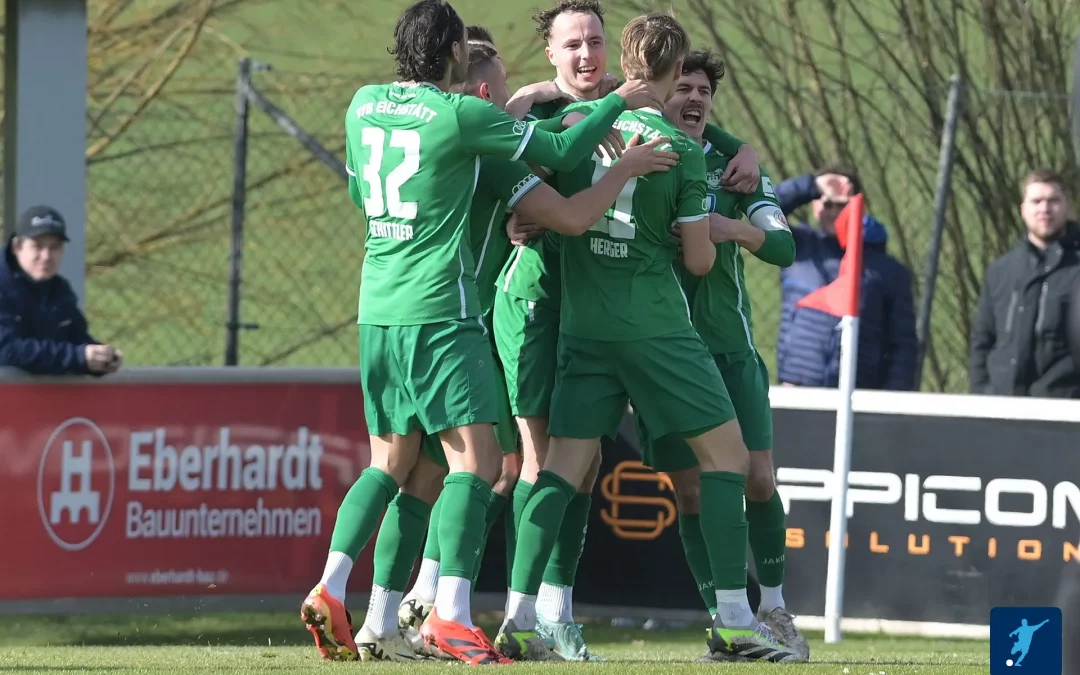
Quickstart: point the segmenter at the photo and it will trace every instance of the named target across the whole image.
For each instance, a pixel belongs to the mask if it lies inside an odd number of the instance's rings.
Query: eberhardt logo
[[[39,465],[37,489],[39,513],[47,534],[57,546],[68,551],[79,551],[91,545],[101,534],[108,520],[115,492],[115,470],[112,451],[104,434],[96,424],[86,418],[71,418],[60,424],[46,442]],[[93,475],[95,465],[100,469],[96,483]]]
[[[89,547],[105,530],[114,500],[121,501],[124,517],[123,539],[249,538],[254,537],[311,537],[321,535],[321,510],[309,495],[323,489],[321,466],[324,450],[320,437],[302,426],[283,442],[268,442],[264,439],[286,436],[278,429],[258,429],[264,440],[256,443],[226,426],[213,431],[201,426],[127,430],[126,448],[116,453],[101,429],[90,419],[72,418],[59,425],[44,446],[38,473],[38,506],[44,527],[54,543],[64,550],[77,551]],[[126,478],[125,490],[118,490],[117,477]],[[113,539],[121,535],[110,529]]]

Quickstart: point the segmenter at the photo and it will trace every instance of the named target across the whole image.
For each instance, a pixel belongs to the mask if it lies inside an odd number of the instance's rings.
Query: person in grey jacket
[[[1026,227],[1025,237],[1016,247],[993,262],[987,269],[971,336],[970,353],[970,384],[972,393],[1008,396],[1029,396],[1049,398],[1080,398],[1080,368],[1070,355],[1067,326],[1072,295],[1080,280],[1080,224],[1068,221],[1069,206],[1062,177],[1052,171],[1037,170],[1024,179],[1021,215]]]

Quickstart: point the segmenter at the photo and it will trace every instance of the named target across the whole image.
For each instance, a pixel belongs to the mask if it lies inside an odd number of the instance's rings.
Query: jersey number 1
[[[614,239],[634,239],[636,234],[636,226],[632,214],[633,199],[637,181],[637,177],[631,177],[626,183],[616,200],[615,204],[608,210],[602,218],[590,227],[590,231],[604,233]],[[600,158],[594,154],[595,167],[591,184],[596,185],[606,174],[613,162],[606,157]]]
[[[384,190],[382,175],[382,167],[386,142],[386,133],[383,129],[372,127],[365,127],[362,132],[361,143],[370,148],[369,162],[362,169],[363,180],[368,184],[368,196],[364,196],[364,210],[367,218],[377,218],[389,215],[392,219],[413,220],[417,215],[417,202],[401,202],[400,188],[418,171],[420,166],[420,135],[416,130],[395,129],[390,132],[389,147],[403,150],[403,161],[386,174]]]

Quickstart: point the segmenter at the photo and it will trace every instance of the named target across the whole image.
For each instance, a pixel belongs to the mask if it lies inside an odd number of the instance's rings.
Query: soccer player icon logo
[[[1033,634],[1049,622],[1049,618],[1034,626],[1030,626],[1026,618],[1021,620],[1021,625],[1008,635],[1011,637],[1016,637],[1016,641],[1013,645],[1011,653],[1013,655],[1019,654],[1019,658],[1014,663],[1011,659],[1005,663],[1012,667],[1019,667],[1028,653],[1031,645]]]

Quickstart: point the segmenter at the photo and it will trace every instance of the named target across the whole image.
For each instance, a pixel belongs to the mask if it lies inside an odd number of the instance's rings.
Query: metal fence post
[[[956,133],[962,102],[964,83],[959,75],[951,76],[940,149],[939,165],[932,223],[931,243],[928,251],[926,268],[916,327],[918,346],[915,377],[916,389],[921,388],[923,369],[930,337],[931,315],[934,296],[947,207],[950,194],[956,146]]]
[[[242,279],[242,263],[244,244],[244,222],[246,199],[246,182],[248,138],[248,125],[252,93],[251,74],[254,70],[270,70],[269,64],[254,61],[247,57],[240,59],[236,85],[236,109],[234,143],[234,179],[232,199],[229,278],[228,285],[226,337],[224,363],[227,367],[239,365],[239,330],[259,328],[257,324],[240,323],[240,303]]]

